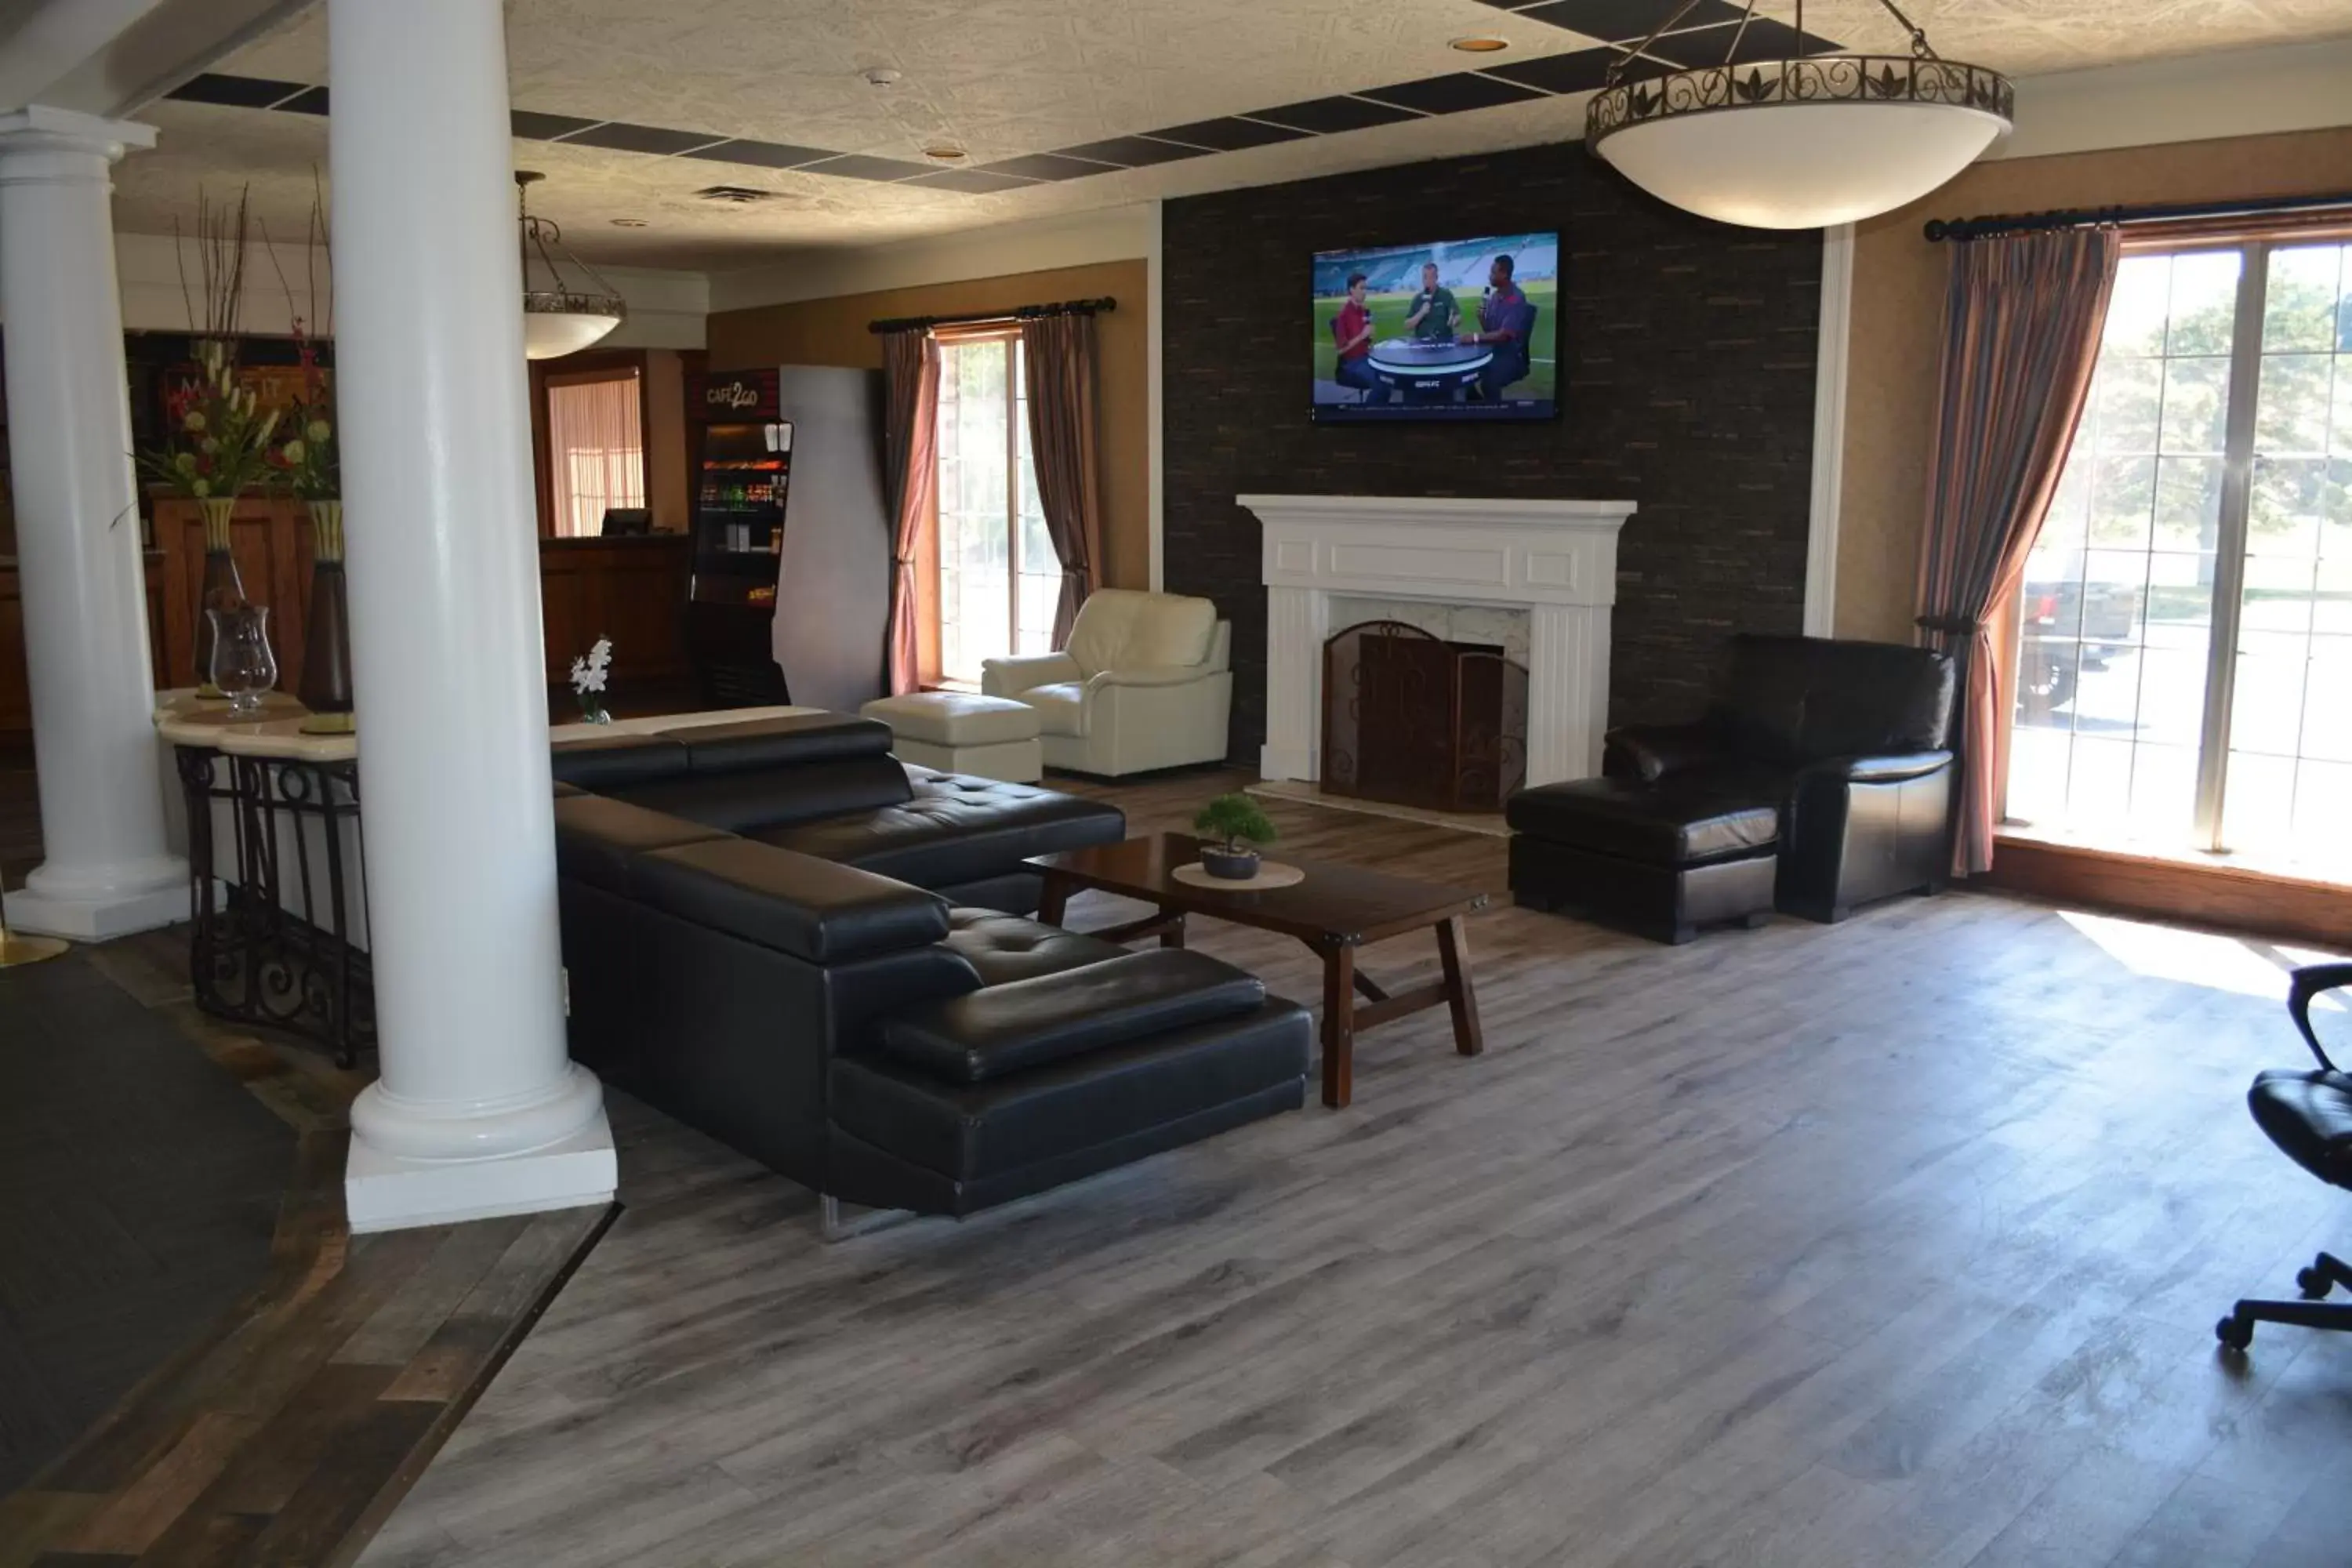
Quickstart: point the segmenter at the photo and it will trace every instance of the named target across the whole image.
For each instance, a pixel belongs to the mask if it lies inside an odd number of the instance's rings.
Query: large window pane
[[[1030,455],[1019,339],[1008,334],[942,344],[942,391],[939,415],[940,513],[940,608],[942,675],[950,681],[978,682],[985,658],[1050,652],[1053,616],[1061,573],[1045,531]]]

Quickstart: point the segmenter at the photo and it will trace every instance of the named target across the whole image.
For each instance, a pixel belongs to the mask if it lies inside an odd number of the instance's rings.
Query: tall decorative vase
[[[341,501],[337,498],[309,501],[314,541],[313,579],[307,622],[303,669],[298,695],[312,715],[300,725],[303,732],[318,734],[351,733],[354,728]]]
[[[233,555],[232,519],[236,503],[235,497],[207,497],[197,501],[204,519],[205,543],[205,570],[195,621],[194,664],[199,682],[197,697],[217,700],[224,695],[211,679],[215,620],[210,612],[234,610],[247,603],[238,569]]]

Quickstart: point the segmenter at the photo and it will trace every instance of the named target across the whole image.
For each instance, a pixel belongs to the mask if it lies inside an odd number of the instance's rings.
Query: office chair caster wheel
[[[2221,1318],[2215,1327],[2216,1337],[2221,1344],[2231,1350],[2242,1352],[2249,1348],[2252,1336],[2253,1326],[2252,1322],[2241,1320],[2234,1314]]]
[[[2329,1294],[2333,1281],[2316,1268],[2306,1268],[2300,1270],[2296,1277],[2296,1285],[2304,1299],[2313,1300],[2324,1299]]]

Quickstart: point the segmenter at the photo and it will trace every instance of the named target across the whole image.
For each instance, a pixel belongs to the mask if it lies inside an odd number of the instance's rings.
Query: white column
[[[152,146],[152,128],[37,106],[0,116],[0,317],[6,328],[6,385],[18,553],[45,860],[5,902],[8,922],[23,930],[96,941],[188,919],[187,867],[169,851],[152,727],[154,698],[110,202],[111,164],[128,149]]]
[[[1271,586],[1266,589],[1268,610],[1267,674],[1265,738],[1261,749],[1261,777],[1267,780],[1319,781],[1322,705],[1323,645],[1328,635],[1329,595],[1318,589]]]
[[[499,0],[330,0],[331,162],[340,412],[364,840],[381,1075],[355,1101],[346,1198],[354,1231],[608,1202],[615,1169],[596,1078],[568,1059],[564,1030],[531,450],[512,186],[503,15]]]

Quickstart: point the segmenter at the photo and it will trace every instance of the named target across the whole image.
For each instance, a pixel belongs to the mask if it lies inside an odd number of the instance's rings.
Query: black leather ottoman
[[[1731,921],[1760,926],[1774,908],[1780,821],[1774,799],[1711,780],[1664,780],[1655,783],[1599,778],[1540,786],[1512,796],[1505,812],[1510,827],[1509,883],[1517,903],[1548,910],[1564,906],[1668,943],[1687,942],[1701,926]]]

